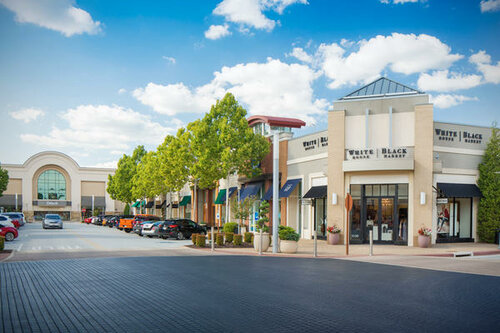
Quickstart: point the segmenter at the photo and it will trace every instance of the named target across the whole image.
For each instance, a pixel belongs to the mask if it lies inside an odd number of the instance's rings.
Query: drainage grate
[[[473,256],[473,252],[454,252],[453,255],[455,258],[458,257]]]

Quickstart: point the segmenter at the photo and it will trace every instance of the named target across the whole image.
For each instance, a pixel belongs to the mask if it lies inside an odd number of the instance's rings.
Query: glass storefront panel
[[[351,211],[350,218],[351,225],[350,230],[350,239],[356,242],[362,242],[362,238],[363,236],[362,231],[361,218],[362,214],[361,201],[361,185],[350,185],[350,193],[353,199],[353,207]]]
[[[458,234],[460,238],[471,238],[472,220],[471,222],[472,213],[471,215],[472,210],[471,201],[473,201],[469,198],[461,198],[456,200],[458,201],[459,213],[457,214],[458,226]]]
[[[326,199],[322,198],[324,199],[316,199],[315,202],[315,213],[317,232],[317,236],[322,238],[327,236],[326,235],[326,225],[327,221],[326,210]]]
[[[448,242],[468,240],[468,241],[472,240],[472,198],[438,198],[442,203],[437,204],[437,242]],[[447,200],[449,202],[442,202]]]
[[[55,170],[47,170],[40,175],[37,182],[37,198],[40,200],[66,200],[66,181],[63,175],[59,172]]]
[[[393,241],[393,230],[394,222],[393,224],[394,208],[394,198],[381,198],[381,204],[382,207],[381,212],[381,222],[380,226],[381,230],[381,234],[380,239],[383,241]]]
[[[378,238],[379,232],[378,218],[379,204],[379,199],[377,198],[366,198],[366,229],[369,231],[371,227],[373,231],[373,240],[375,241],[379,240],[379,236]]]

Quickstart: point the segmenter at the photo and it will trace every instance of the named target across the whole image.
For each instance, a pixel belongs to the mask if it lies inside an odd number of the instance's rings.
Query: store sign
[[[45,206],[58,207],[71,206],[71,201],[55,200],[39,200],[37,201],[33,201],[33,205],[36,206]]]
[[[316,139],[305,141],[302,142],[303,146],[305,151],[312,150],[320,147],[324,147],[328,146],[328,137],[323,136]]]
[[[450,130],[446,130],[438,128],[435,128],[435,134],[438,142],[439,141],[460,142],[476,144],[481,144],[484,136],[480,133],[476,133],[468,131]]]
[[[437,204],[447,204],[448,202],[448,198],[437,198],[436,201]]]
[[[379,148],[357,149],[346,149],[346,160],[372,159],[398,159],[411,158],[410,154],[411,154],[410,148],[406,147],[400,147],[392,148],[389,147],[385,148]]]

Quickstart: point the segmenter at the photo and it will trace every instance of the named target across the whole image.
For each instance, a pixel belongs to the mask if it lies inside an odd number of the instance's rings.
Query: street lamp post
[[[272,223],[273,231],[272,239],[273,247],[273,253],[278,253],[278,238],[279,216],[279,191],[278,193],[279,185],[279,132],[280,131],[276,130],[273,135],[273,189],[273,225]]]

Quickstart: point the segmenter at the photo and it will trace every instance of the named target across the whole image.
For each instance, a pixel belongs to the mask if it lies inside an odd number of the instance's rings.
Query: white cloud
[[[92,167],[101,168],[112,168],[116,169],[117,167],[118,161],[116,160],[114,161],[105,162],[101,163],[98,163],[92,166]]]
[[[134,96],[144,104],[151,106],[157,112],[171,115],[183,113],[207,112],[217,99],[223,97],[226,92],[231,92],[247,109],[250,114],[258,114],[301,118],[309,123],[314,123],[314,115],[325,112],[329,101],[314,98],[312,83],[321,75],[306,65],[284,63],[279,60],[269,58],[266,63],[253,63],[241,64],[231,67],[223,67],[219,72],[215,72],[213,80],[208,84],[195,88],[190,88],[181,83],[171,84],[166,86],[150,83],[144,88],[134,90]]]
[[[473,74],[467,75],[451,72],[451,73],[447,70],[443,70],[441,71],[434,71],[432,74],[422,73],[419,77],[417,84],[420,89],[424,91],[441,91],[446,92],[459,90],[472,88],[477,86],[481,84],[482,76]]]
[[[224,0],[216,6],[213,12],[214,15],[223,16],[227,22],[231,22],[241,25],[243,30],[245,30],[249,27],[271,31],[276,26],[277,22],[266,17],[262,12],[272,10],[281,15],[286,7],[296,3],[303,4],[308,4],[307,0]]]
[[[459,105],[467,101],[476,101],[479,99],[476,97],[470,97],[462,95],[442,94],[440,94],[436,96],[430,95],[430,102],[433,103],[436,108],[444,109]]]
[[[25,108],[27,109],[17,110],[19,111],[10,112],[11,117],[17,120],[20,120],[26,123],[36,120],[38,117],[46,115],[45,114],[42,110],[34,108]]]
[[[293,48],[293,50],[291,53],[287,54],[287,56],[291,56],[296,58],[301,61],[307,63],[312,63],[313,61],[313,57],[306,52],[301,48],[299,47],[295,47],[297,48]]]
[[[23,23],[31,23],[46,28],[57,31],[68,37],[84,33],[91,34],[95,34],[101,31],[100,25],[100,21],[94,21],[89,13],[79,8],[73,6],[74,1],[70,0],[0,0],[0,3],[16,14],[16,21]]]
[[[469,58],[470,62],[476,65],[477,69],[483,74],[485,83],[492,83],[496,84],[500,83],[500,60],[496,64],[492,64],[491,56],[487,54],[483,49],[475,54],[471,55]]]
[[[368,40],[361,40],[358,44],[360,49],[345,56],[346,50],[336,43],[328,44],[321,44],[316,54],[321,67],[327,77],[332,80],[328,87],[334,89],[346,85],[355,85],[369,82],[377,78],[388,67],[391,71],[408,75],[434,69],[446,69],[454,62],[464,57],[458,54],[451,54],[451,48],[435,37],[424,34],[419,35],[394,33],[388,36],[377,36]]]
[[[123,88],[121,88],[118,90],[118,94],[123,94],[127,92],[127,90]]]
[[[88,152],[102,149],[117,151],[128,151],[136,144],[158,144],[162,142],[166,134],[175,132],[177,128],[169,128],[152,121],[150,117],[140,113],[114,105],[81,105],[73,109],[69,109],[60,116],[68,124],[60,127],[55,126],[46,134],[22,134],[21,138],[24,142],[56,149],[65,148],[78,148]]]
[[[226,24],[222,25],[211,25],[207,31],[205,31],[205,37],[212,40],[220,39],[221,38],[230,35],[231,33],[229,30],[229,26]]]
[[[481,12],[494,12],[500,10],[500,0],[483,0],[480,2],[480,6]]]
[[[166,60],[172,64],[176,64],[176,59],[172,57],[166,56],[162,56],[163,59]]]

